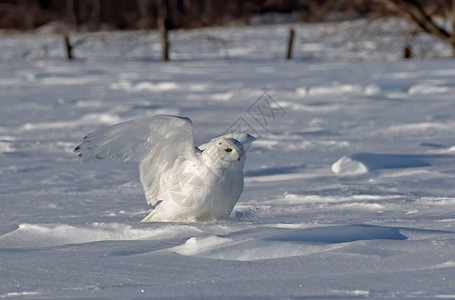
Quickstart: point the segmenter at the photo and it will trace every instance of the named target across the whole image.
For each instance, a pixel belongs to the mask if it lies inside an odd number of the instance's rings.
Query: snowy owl
[[[245,151],[255,139],[252,135],[241,133],[231,133],[213,139],[209,142],[198,147],[194,145],[191,120],[185,117],[166,115],[158,115],[151,117],[146,117],[129,121],[91,132],[82,139],[82,143],[74,149],[82,161],[106,158],[121,161],[139,161],[140,180],[144,190],[147,203],[154,206],[153,211],[141,221],[143,222],[188,221],[203,221],[227,218],[238,200],[243,190],[243,169],[245,161]]]

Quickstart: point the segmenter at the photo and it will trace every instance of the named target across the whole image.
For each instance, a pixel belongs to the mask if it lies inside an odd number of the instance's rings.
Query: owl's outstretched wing
[[[81,144],[75,148],[74,152],[78,153],[79,158],[85,161],[93,159],[102,159],[107,158],[119,161],[139,161],[140,177],[148,204],[155,204],[158,200],[156,196],[160,188],[160,177],[162,173],[171,170],[178,161],[196,158],[196,150],[194,146],[191,120],[184,117],[165,115],[157,115],[152,117],[147,117],[129,121],[97,130],[84,137]]]
[[[232,138],[238,140],[243,146],[246,151],[256,139],[255,137],[249,134],[245,133],[230,133],[222,136],[224,138]]]
[[[243,146],[246,151],[256,139],[255,137],[249,134],[245,133],[229,133],[218,137],[221,138],[232,138],[240,142]],[[204,150],[207,146],[210,143],[206,143],[199,146],[197,147],[201,150]]]

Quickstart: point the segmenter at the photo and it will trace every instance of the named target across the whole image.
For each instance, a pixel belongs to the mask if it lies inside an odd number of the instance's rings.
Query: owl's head
[[[242,169],[245,162],[245,151],[242,144],[237,139],[231,138],[220,137],[211,140],[207,145],[202,154],[205,160],[211,162],[211,164],[215,163],[220,163],[224,167],[229,167],[238,166]]]

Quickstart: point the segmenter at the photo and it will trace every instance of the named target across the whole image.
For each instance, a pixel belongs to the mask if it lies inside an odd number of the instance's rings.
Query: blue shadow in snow
[[[294,166],[283,166],[264,168],[253,170],[246,170],[243,172],[245,177],[246,176],[263,176],[274,175],[287,174],[299,172],[306,166],[304,165],[296,165],[298,166],[292,165]]]
[[[362,153],[357,153],[350,156],[351,159],[358,161],[365,165],[369,170],[402,168],[421,167],[431,166],[430,159],[439,158],[442,156],[418,155],[408,155],[384,154]]]
[[[385,154],[363,153],[357,153],[347,156],[350,158],[361,163],[370,171],[382,169],[395,169],[402,168],[425,167],[431,166],[443,163],[446,159],[454,159],[455,155],[445,154]]]
[[[292,230],[292,232],[279,233],[266,238],[266,240],[288,242],[303,242],[326,243],[343,243],[364,240],[404,240],[408,239],[405,235],[401,234],[399,228],[395,227],[378,226],[368,225],[341,225],[339,226],[331,226],[296,230]]]

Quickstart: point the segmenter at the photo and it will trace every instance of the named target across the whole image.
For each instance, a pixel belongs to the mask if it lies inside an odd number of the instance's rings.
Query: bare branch
[[[425,11],[421,4],[415,0],[376,0],[377,2],[382,3],[385,7],[391,11],[403,16],[418,26],[422,30],[427,33],[439,39],[453,48],[455,58],[455,7],[452,7],[453,13],[453,18],[452,22],[453,26],[452,32],[449,32],[444,28],[438,25],[431,15]],[[455,6],[455,0],[454,0],[452,5]]]
[[[448,43],[451,38],[451,34],[443,28],[438,26],[437,24],[431,16],[425,12],[421,5],[415,1],[407,0],[378,0],[387,6],[391,10],[397,12],[411,20],[423,30],[428,33],[438,38],[447,43]]]

